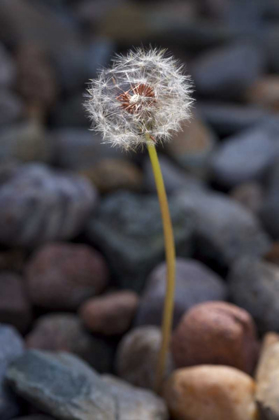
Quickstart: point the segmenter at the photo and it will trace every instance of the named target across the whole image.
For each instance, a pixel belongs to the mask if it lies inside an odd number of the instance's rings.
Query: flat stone
[[[142,290],[147,275],[156,264],[164,259],[164,245],[163,232],[158,199],[154,196],[146,196],[125,192],[117,192],[103,199],[99,207],[87,226],[87,235],[92,242],[97,244],[105,256],[117,278],[118,285],[137,291]],[[185,211],[175,198],[170,198],[169,204],[172,217],[177,255],[187,256],[191,251],[193,220],[190,212]]]

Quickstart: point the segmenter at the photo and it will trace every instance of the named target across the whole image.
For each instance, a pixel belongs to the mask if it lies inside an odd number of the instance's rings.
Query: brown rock
[[[153,326],[145,326],[136,328],[124,336],[119,345],[116,358],[116,368],[117,374],[128,382],[136,386],[152,389],[154,388],[155,375],[161,341],[161,333],[160,328]],[[167,361],[166,373],[168,374],[172,371],[173,365],[170,354],[169,353]]]
[[[142,174],[139,168],[135,165],[127,160],[123,159],[116,159],[108,158],[102,160],[93,167],[83,171],[82,174],[89,178],[94,185],[101,193],[105,193],[121,189],[136,191],[140,190],[142,186]]]
[[[10,270],[13,271],[21,271],[23,270],[24,262],[25,257],[22,249],[7,249],[9,250],[4,250],[0,251],[0,271]]]
[[[163,394],[173,419],[174,420],[257,420],[257,411],[254,399],[255,384],[251,377],[237,369],[225,366],[204,365],[195,367],[180,369],[174,372],[165,384]]]
[[[85,300],[101,292],[107,285],[109,272],[104,259],[96,250],[86,245],[65,243],[53,243],[45,246],[38,250],[31,258],[27,265],[26,271],[28,288],[29,294],[32,301],[35,305],[51,309],[76,309]]]
[[[85,302],[81,307],[79,313],[86,327],[92,332],[107,335],[123,334],[127,331],[131,324],[137,308],[139,299],[136,293],[132,291],[119,291],[104,296],[92,298]]]
[[[253,213],[257,213],[260,209],[263,202],[263,197],[264,193],[262,188],[260,184],[255,182],[248,182],[239,185],[232,189],[230,196],[235,200],[241,204]]]
[[[259,106],[267,108],[274,111],[279,111],[279,75],[265,75],[264,77],[259,79],[252,84],[246,93],[246,100],[249,102]]]
[[[252,317],[244,310],[234,305],[223,302],[208,302],[195,306],[184,315],[173,335],[172,342],[172,351],[175,363],[178,367],[191,366],[201,364],[222,364],[232,366],[249,373],[251,373],[255,365],[257,358],[259,346],[256,336],[256,329]]]
[[[279,265],[279,242],[274,242],[271,247],[269,251],[264,255],[264,259],[269,262],[274,264]]]
[[[18,275],[12,272],[5,271],[7,272],[1,272],[0,277],[0,323],[10,324],[17,328],[21,333],[24,333],[30,324],[32,319],[31,305],[24,287],[23,279]]]

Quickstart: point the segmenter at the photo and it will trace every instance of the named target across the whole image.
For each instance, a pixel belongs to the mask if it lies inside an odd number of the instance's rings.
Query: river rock
[[[0,188],[0,243],[9,246],[24,246],[31,247],[49,241],[70,239],[77,235],[86,223],[89,215],[96,205],[97,193],[88,181],[79,176],[54,171],[41,164],[21,165],[8,180]]]
[[[260,183],[254,182],[248,182],[239,185],[234,188],[230,191],[230,196],[239,203],[256,215],[257,215],[261,208],[264,201],[264,192],[263,188]]]
[[[188,259],[176,258],[176,285],[174,301],[174,326],[176,326],[184,313],[194,305],[205,301],[220,300],[226,299],[227,292],[226,287],[221,278],[214,272],[198,261]],[[136,325],[144,325],[148,324],[161,326],[162,316],[166,290],[166,282],[167,268],[164,262],[155,267],[148,277],[146,284],[139,306],[135,321]]]
[[[207,302],[194,306],[184,315],[173,334],[171,347],[174,360],[177,367],[183,367],[206,364],[216,364],[232,366],[249,374],[253,372],[257,360],[259,345],[256,334],[256,327],[250,314],[244,310],[234,305],[224,302]]]
[[[253,83],[253,85],[249,88],[248,88],[245,96],[247,101],[255,105],[268,109],[272,111],[278,112],[279,108],[279,75],[267,75],[269,76],[264,76]]]
[[[255,420],[257,417],[257,408],[254,400],[255,384],[252,378],[246,374],[232,367],[222,366],[202,365],[200,366],[179,369],[174,372],[165,384],[163,394],[171,415],[174,420],[244,420]]]
[[[21,99],[14,93],[8,90],[4,89],[0,89],[0,127],[8,125],[13,123],[23,116],[24,112],[24,105]]]
[[[26,267],[27,286],[30,298],[33,304],[44,308],[55,309],[77,309],[82,302],[94,295],[102,292],[108,283],[109,272],[105,262],[100,253],[87,245],[83,244],[57,243],[51,243],[41,248],[35,252],[29,261]]]
[[[160,211],[157,196],[144,196],[127,192],[116,192],[103,199],[99,207],[87,226],[87,233],[90,241],[96,243],[106,257],[117,279],[117,283],[123,288],[128,288],[137,291],[142,290],[147,275],[156,264],[164,259],[164,245],[163,232]],[[177,255],[189,255],[191,248],[193,221],[191,212],[185,211],[175,198],[170,198],[169,204],[173,224]]]

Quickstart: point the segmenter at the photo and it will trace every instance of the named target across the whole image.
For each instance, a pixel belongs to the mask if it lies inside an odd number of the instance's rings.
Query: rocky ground
[[[257,420],[279,420],[279,32],[279,3],[275,0],[190,0],[169,2],[125,0],[0,0],[0,420],[7,420]],[[150,163],[145,151],[126,153],[102,144],[99,136],[92,132],[82,104],[88,79],[95,77],[98,68],[107,65],[114,52],[124,52],[133,45],[150,44],[166,47],[186,65],[195,85],[193,118],[173,140],[159,150],[172,216],[177,254],[177,266],[174,323],[165,381],[160,396],[153,393],[154,374],[161,337],[160,328],[165,289],[166,270],[161,220]]]

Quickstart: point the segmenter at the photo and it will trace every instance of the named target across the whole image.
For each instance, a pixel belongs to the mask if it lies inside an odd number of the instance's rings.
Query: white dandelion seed
[[[101,133],[105,142],[120,146],[126,149],[132,148],[146,142],[146,134],[156,143],[170,139],[172,132],[181,130],[181,121],[189,118],[192,101],[190,97],[191,89],[191,79],[183,73],[183,69],[173,57],[167,57],[165,50],[139,48],[129,52],[127,56],[117,56],[113,61],[112,68],[102,70],[97,78],[91,81],[85,106],[93,123],[93,129]]]

